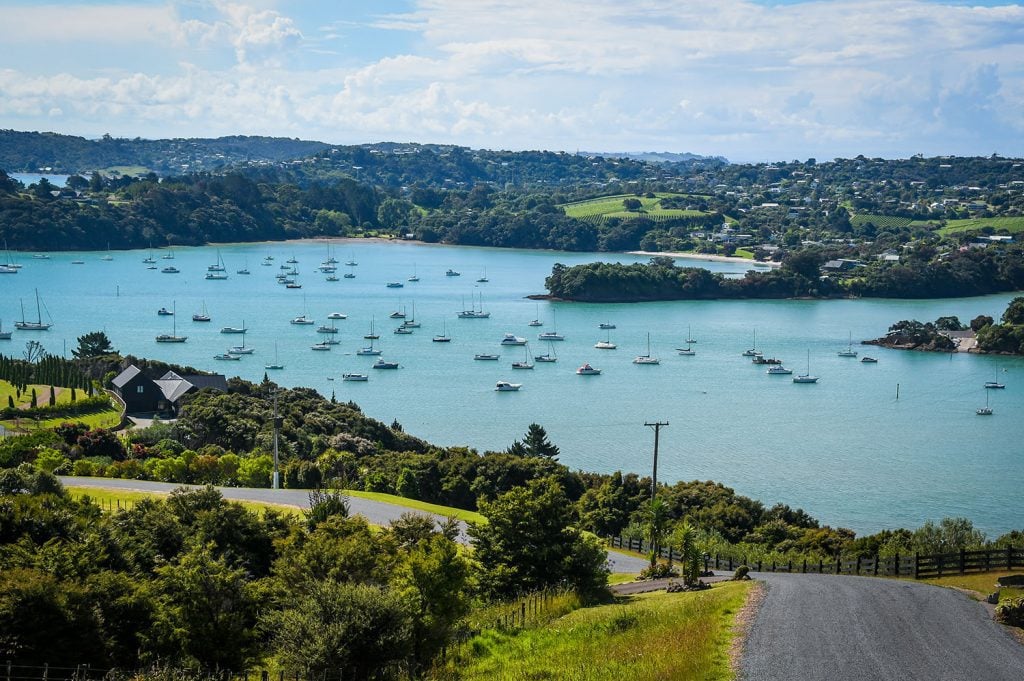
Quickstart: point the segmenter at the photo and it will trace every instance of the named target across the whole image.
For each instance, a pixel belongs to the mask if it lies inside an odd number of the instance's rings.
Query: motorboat
[[[454,277],[461,276],[461,273],[450,268],[445,272],[446,276],[450,277]]]
[[[170,316],[174,315],[174,312],[166,309],[165,307],[161,307],[156,313],[160,316]]]
[[[173,266],[167,266],[163,268],[162,267],[161,272],[164,273],[179,273],[180,271],[179,269]]]
[[[599,325],[599,329],[606,330],[616,329],[616,325],[612,323],[606,323],[608,322],[604,323],[600,323]]]
[[[386,287],[389,288],[403,288],[404,284],[401,282],[387,282]]]
[[[479,353],[474,355],[474,360],[481,361],[496,361],[500,359],[500,355],[496,354],[484,353]]]
[[[315,324],[315,320],[308,318],[304,313],[290,320],[290,323],[296,325],[311,325]]]
[[[522,384],[512,383],[505,381],[498,381],[495,387],[495,391],[502,392],[507,392],[518,391],[522,386]]]
[[[368,382],[368,375],[359,373],[343,373],[342,376],[343,381],[356,382]]]
[[[224,353],[222,354],[218,354],[213,357],[216,360],[230,360],[239,361],[241,358],[241,356],[229,353]]]
[[[346,315],[339,312],[332,312],[327,315],[327,319],[337,320],[341,320],[348,319]]]
[[[524,338],[516,336],[510,333],[506,333],[500,341],[501,345],[514,345],[518,346],[527,344],[527,340]]]
[[[877,363],[878,359],[869,356],[865,356],[860,359],[861,363]]]
[[[378,359],[372,366],[373,369],[399,369],[399,362],[394,362],[386,361],[382,359]]]
[[[768,368],[766,372],[769,375],[790,375],[793,373],[792,370],[786,368],[780,364],[774,365]]]
[[[597,375],[601,374],[601,370],[593,367],[588,363],[584,363],[583,365],[576,369],[576,375]]]
[[[311,349],[315,351],[330,351],[333,344],[326,342],[319,342],[311,346]]]

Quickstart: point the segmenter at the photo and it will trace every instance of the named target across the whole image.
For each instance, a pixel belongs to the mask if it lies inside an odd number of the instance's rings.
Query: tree
[[[964,328],[957,316],[944,316],[938,318],[935,322],[935,328],[939,330],[950,331],[958,331],[964,329]]]
[[[479,585],[486,597],[499,599],[567,582],[578,589],[585,599],[598,596],[606,584],[607,572],[603,550],[596,539],[586,537],[576,528],[571,526],[571,506],[562,488],[553,477],[532,481],[525,487],[516,487],[491,502],[482,501],[479,511],[487,518],[487,523],[470,523],[469,534],[473,541],[475,558],[480,568]]]
[[[983,315],[979,315],[972,320],[970,324],[970,329],[976,332],[987,326],[993,324],[994,320],[991,316]]]
[[[689,586],[696,585],[699,580],[701,569],[701,553],[697,545],[698,535],[697,528],[690,523],[688,519],[684,519],[675,526],[670,538],[670,544],[672,548],[677,550],[681,556],[682,568],[682,577],[684,585]]]
[[[78,348],[72,351],[74,357],[82,359],[96,357],[111,354],[116,354],[117,352],[112,346],[111,341],[103,331],[94,331],[86,334],[77,338],[78,344]]]
[[[670,517],[668,507],[662,499],[655,497],[644,509],[644,516],[645,530],[650,548],[650,565],[654,567],[667,534]]]
[[[642,207],[642,203],[640,199],[634,198],[629,198],[623,199],[622,203],[625,210],[630,211],[639,211]]]
[[[1024,325],[1024,297],[1015,297],[1009,304],[1002,316],[1002,322],[1005,324]]]
[[[530,423],[527,433],[522,441],[515,441],[507,452],[517,456],[530,457],[543,457],[557,462],[560,449],[548,440],[545,429],[537,423]]]

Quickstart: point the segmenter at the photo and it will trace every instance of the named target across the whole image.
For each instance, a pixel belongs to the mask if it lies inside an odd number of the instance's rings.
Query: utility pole
[[[279,432],[283,419],[278,415],[277,408],[277,394],[275,390],[273,394],[273,464],[274,468],[273,472],[272,489],[280,489],[279,468],[279,455],[278,446]]]
[[[645,426],[654,428],[655,437],[654,442],[653,464],[651,488],[651,498],[653,503],[656,494],[657,474],[657,467],[659,443],[660,428],[664,426],[668,426],[669,422],[645,422]]]

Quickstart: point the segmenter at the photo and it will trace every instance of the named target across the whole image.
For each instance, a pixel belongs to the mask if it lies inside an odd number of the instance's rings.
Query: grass
[[[121,490],[110,490],[99,488],[66,486],[72,497],[77,499],[88,497],[103,508],[109,509],[118,508],[127,508],[146,498],[166,498],[170,493]],[[302,511],[297,507],[289,505],[250,501],[237,501],[245,508],[251,511],[259,513],[271,509],[276,510],[288,515],[298,516]]]
[[[947,576],[929,579],[920,581],[934,585],[968,590],[976,593],[979,600],[995,591],[995,585],[998,578],[1005,575],[1016,574],[1024,574],[1024,570],[1014,570],[1008,571],[1004,570],[985,573]],[[1004,597],[1009,595],[1020,596],[1019,589],[1002,589],[1000,594]]]
[[[943,236],[983,230],[982,229],[988,227],[998,232],[1003,231],[1013,234],[1024,232],[1024,217],[1001,217],[997,218],[975,218],[946,221],[946,226],[936,232]]]
[[[636,573],[611,573],[608,578],[608,585],[613,586],[619,584],[634,582],[637,576]]]
[[[561,205],[568,217],[584,220],[601,221],[610,218],[617,218],[630,220],[642,217],[657,221],[686,217],[701,216],[707,214],[699,210],[663,209],[660,205],[660,198],[687,196],[683,194],[662,192],[655,194],[654,198],[624,194],[598,198]],[[628,198],[635,198],[640,200],[642,207],[640,211],[625,211],[622,201]]]
[[[754,259],[754,253],[746,249],[737,248],[734,253],[732,257],[738,257],[748,259]]]
[[[709,591],[677,594],[660,593],[639,595],[610,604],[577,610],[543,627],[516,631],[487,630],[470,640],[433,678],[454,680],[497,679],[633,680],[660,679],[732,679],[729,654],[735,616],[744,603],[750,582],[716,584]]]
[[[116,426],[120,421],[120,410],[112,406],[108,409],[80,414],[57,415],[38,421],[38,428],[53,428],[68,420],[84,423],[91,428],[108,428]],[[9,382],[0,380],[0,405],[7,406],[9,397],[14,398],[16,406],[28,407],[31,402],[31,392],[34,387],[37,395],[37,405],[44,406],[49,405],[49,392],[50,386],[37,384],[29,385],[19,399],[15,387]],[[0,424],[14,432],[36,429],[37,425],[35,418],[15,419],[0,420]],[[71,404],[71,390],[67,388],[57,388],[56,405]],[[77,390],[77,399],[83,399],[88,396],[85,391]]]
[[[870,222],[880,229],[905,227],[910,226],[913,221],[909,218],[869,214],[855,214],[850,217],[850,223],[855,226],[859,226]]]
[[[145,175],[152,170],[148,167],[136,165],[121,165],[119,166],[113,166],[100,170],[101,174],[109,176],[115,173],[118,173],[123,176],[140,176]]]
[[[446,516],[454,516],[466,522],[484,522],[483,516],[475,512],[413,500],[393,495],[352,490],[344,490],[348,496],[373,500]],[[161,492],[144,492],[88,487],[68,487],[78,496],[88,495],[94,499],[102,499],[105,505],[129,504],[150,496],[166,496]],[[300,512],[297,507],[289,505],[242,501],[242,505],[253,509],[274,508],[295,513]]]

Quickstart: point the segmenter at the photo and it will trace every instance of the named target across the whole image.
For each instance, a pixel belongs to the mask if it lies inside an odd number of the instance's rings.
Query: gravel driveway
[[[1024,647],[992,619],[985,606],[954,590],[909,581],[849,576],[780,574],[759,573],[753,576],[767,583],[767,593],[753,622],[744,649],[740,679],[747,681],[788,681],[793,679],[964,681],[1019,681],[1024,678]]]

